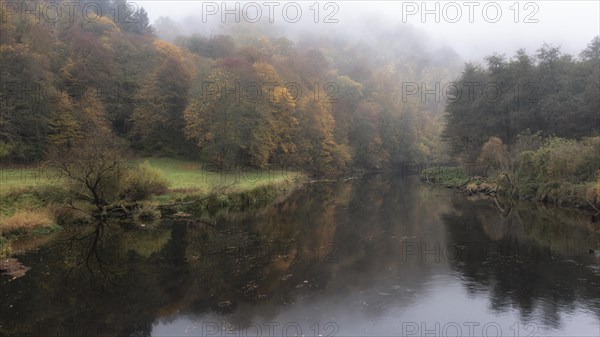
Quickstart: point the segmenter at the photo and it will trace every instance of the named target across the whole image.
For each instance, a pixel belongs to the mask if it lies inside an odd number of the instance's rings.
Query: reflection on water
[[[31,270],[23,277],[9,282],[5,276],[0,279],[0,335],[253,336],[328,336],[461,335],[551,336],[598,335],[600,312],[600,274],[598,258],[586,249],[599,249],[597,226],[585,214],[522,203],[501,209],[491,200],[472,200],[449,191],[390,176],[368,176],[361,179],[332,184],[317,184],[293,193],[285,202],[258,209],[235,213],[222,212],[214,219],[165,221],[145,230],[124,232],[107,223],[77,232],[67,232],[35,251],[19,257]]]

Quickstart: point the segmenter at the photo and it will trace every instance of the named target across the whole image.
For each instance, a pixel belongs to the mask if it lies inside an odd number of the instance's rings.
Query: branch
[[[87,214],[89,213],[81,209],[74,206],[73,201],[74,200],[68,200],[67,202],[70,207],[75,210],[79,211],[83,213]]]

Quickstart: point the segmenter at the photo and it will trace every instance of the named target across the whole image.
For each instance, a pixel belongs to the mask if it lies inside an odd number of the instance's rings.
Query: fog
[[[419,36],[424,45],[434,50],[444,45],[451,47],[466,61],[481,61],[485,56],[495,53],[513,55],[516,50],[524,48],[531,53],[544,43],[560,46],[564,52],[577,55],[593,37],[600,33],[600,1],[539,1],[531,2],[495,1],[458,2],[444,1],[412,2],[368,1],[320,2],[318,12],[313,2],[230,2],[174,1],[135,1],[148,11],[150,21],[155,23],[161,17],[168,17],[178,24],[178,31],[182,34],[199,33],[207,35],[213,35],[233,30],[249,32],[259,32],[269,35],[284,35],[295,40],[304,33],[309,33],[336,36],[340,35],[351,41],[374,39],[372,32],[379,30],[396,31],[408,30]],[[301,8],[301,13],[297,14],[297,8]]]

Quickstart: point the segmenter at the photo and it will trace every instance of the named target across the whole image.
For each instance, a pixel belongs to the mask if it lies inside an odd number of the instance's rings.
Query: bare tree
[[[68,183],[71,190],[77,198],[92,203],[101,214],[106,206],[118,199],[124,172],[125,157],[124,145],[113,137],[91,137],[85,138],[75,146],[52,149],[49,158],[49,165],[56,170],[59,178],[64,178]]]

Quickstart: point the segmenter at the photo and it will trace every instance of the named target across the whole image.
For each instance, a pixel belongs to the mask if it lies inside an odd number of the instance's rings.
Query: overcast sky
[[[320,1],[318,16],[313,1],[297,1],[291,4],[283,1],[256,1],[252,4],[246,1],[227,2],[226,7],[235,11],[236,3],[241,10],[245,5],[248,11],[248,20],[243,15],[240,20],[251,21],[259,16],[256,6],[261,11],[260,18],[264,22],[270,19],[276,24],[285,25],[296,31],[300,29],[316,32],[333,31],[345,31],[359,36],[370,23],[392,27],[413,26],[426,32],[432,44],[446,44],[452,47],[466,60],[478,60],[494,52],[512,55],[518,48],[525,48],[531,53],[545,42],[562,46],[563,51],[576,55],[590,42],[593,37],[600,34],[600,0],[582,1],[496,1],[427,1],[424,9],[421,1]],[[185,18],[195,17],[194,23],[200,31],[206,31],[205,27],[222,22],[222,1],[206,2],[189,0],[179,1],[146,0],[133,2],[147,9],[152,23],[160,16],[168,16],[178,22],[184,22]],[[296,7],[301,7],[302,15],[298,22],[290,23],[296,19]],[[234,13],[225,16],[226,23],[233,23],[236,19]],[[432,11],[423,17],[426,9]],[[337,22],[325,23],[326,19]],[[359,27],[355,32],[353,27]]]

